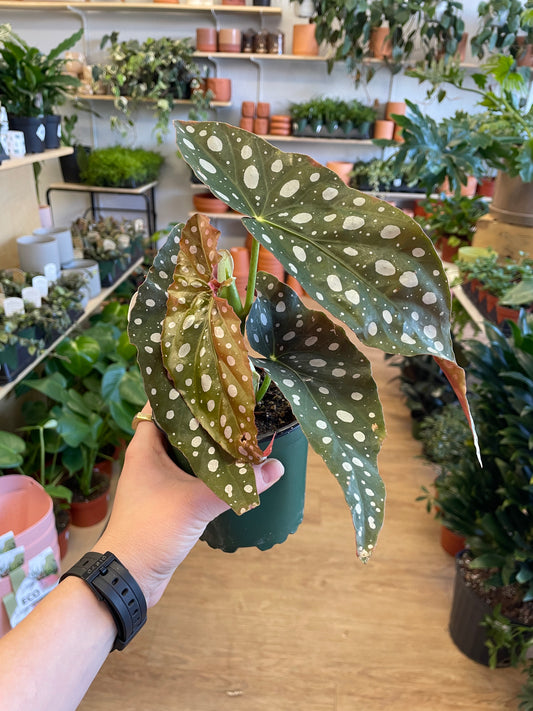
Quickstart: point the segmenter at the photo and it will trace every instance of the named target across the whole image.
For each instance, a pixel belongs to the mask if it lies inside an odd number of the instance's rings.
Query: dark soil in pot
[[[289,403],[283,395],[275,383],[272,382],[262,400],[255,408],[255,419],[259,438],[291,424],[295,418]]]
[[[68,485],[72,492],[72,503],[83,503],[94,500],[106,492],[109,488],[109,477],[99,472],[94,472],[93,477],[93,491],[86,497],[74,483]]]

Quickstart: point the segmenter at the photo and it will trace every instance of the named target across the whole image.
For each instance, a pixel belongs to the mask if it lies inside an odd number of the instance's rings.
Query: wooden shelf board
[[[18,2],[10,2],[0,1],[0,8],[12,9],[55,10],[68,10],[72,8],[91,10],[107,10],[111,11],[118,10],[149,10],[173,12],[226,12],[231,13],[281,15],[281,8],[269,6],[229,6],[219,4],[201,5],[170,3],[140,2],[67,2],[60,0],[56,1],[28,2],[19,0]]]
[[[246,216],[241,213],[237,213],[232,211],[229,211],[221,213],[213,213],[193,210],[189,212],[189,217],[195,214],[201,214],[206,216],[211,219],[234,220],[239,220]]]
[[[85,100],[104,101],[114,101],[116,97],[112,95],[102,94],[77,94],[76,98]],[[192,105],[193,102],[189,99],[173,99],[173,105]],[[231,107],[231,102],[214,101],[210,103],[212,107]],[[154,103],[154,100],[146,98],[135,99],[131,99],[131,97],[122,97],[134,102]]]
[[[62,147],[57,149],[51,149],[47,150],[42,153],[28,154],[21,158],[15,158],[4,161],[0,166],[0,171],[4,171],[18,168],[25,165],[29,165],[38,162],[49,160],[63,156],[68,155],[73,153],[73,147]]]
[[[107,187],[99,186],[87,185],[80,183],[71,183],[59,182],[53,183],[48,186],[48,190],[54,190],[80,192],[88,192],[133,195],[141,195],[158,185],[158,181],[152,181],[152,182],[142,185],[136,188]]]
[[[312,56],[288,54],[253,53],[219,52],[204,52],[198,51],[194,53],[195,58],[219,59],[254,60],[252,61],[265,60],[306,61],[314,61],[325,62],[328,58],[324,56]]]
[[[268,141],[277,142],[295,142],[329,144],[343,144],[353,146],[372,146],[377,148],[372,140],[354,139],[319,138],[302,136],[281,136],[269,134],[261,137]]]
[[[101,305],[103,301],[109,297],[119,284],[123,282],[131,273],[141,265],[143,261],[143,257],[141,257],[127,269],[111,287],[105,288],[95,297],[89,301],[83,315],[64,332],[47,348],[18,375],[16,379],[0,387],[0,401],[41,362],[52,352],[61,341],[83,321],[86,317],[90,315]]]

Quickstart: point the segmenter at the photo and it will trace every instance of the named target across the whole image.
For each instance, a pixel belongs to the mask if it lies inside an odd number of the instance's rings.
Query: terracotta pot
[[[228,102],[231,100],[231,79],[227,78],[207,78],[207,89],[213,92],[215,101]]]
[[[245,117],[240,118],[239,127],[249,132],[253,132],[254,119],[250,117],[251,118]]]
[[[209,28],[196,28],[196,47],[197,51],[208,52],[217,52],[217,33],[215,28],[207,27]]]
[[[399,143],[401,143],[404,141],[402,133],[402,127],[396,124],[395,124],[393,136],[393,139]]]
[[[512,321],[516,323],[518,322],[519,314],[518,310],[510,307],[501,305],[498,302],[496,305],[496,321],[498,325],[500,325],[507,320]]]
[[[254,118],[253,132],[258,135],[268,135],[269,123],[267,118]]]
[[[209,192],[201,192],[193,195],[193,204],[196,210],[200,212],[215,213],[223,213],[229,210],[228,205],[218,198],[217,198]]]
[[[294,55],[311,56],[318,56],[319,47],[315,35],[315,23],[307,23],[305,24],[295,24],[293,27],[293,48],[292,52]]]
[[[245,0],[222,0],[222,5],[244,5],[246,4]]]
[[[407,107],[406,103],[402,101],[391,101],[386,103],[385,119],[390,120],[394,120],[392,117],[393,114],[400,115],[405,115]]]
[[[465,539],[445,526],[441,525],[440,540],[442,548],[450,555],[455,556],[465,548]]]
[[[376,120],[374,124],[374,131],[373,138],[392,139],[394,135],[395,123],[390,120]]]
[[[226,28],[218,30],[218,50],[221,52],[240,53],[241,51],[242,35],[240,30],[235,28]]]
[[[448,238],[440,238],[440,240],[438,241],[441,252],[441,257],[444,262],[453,262],[458,252],[459,247],[450,246]]]
[[[257,118],[266,118],[268,119],[270,115],[270,103],[266,102],[258,102],[257,107]]]
[[[472,176],[468,176],[466,185],[461,185],[460,194],[467,197],[474,197],[476,193],[477,185],[477,179]],[[450,191],[448,178],[447,177],[440,187],[439,191],[444,193],[447,195],[453,195]]]
[[[230,249],[234,264],[234,273],[237,289],[241,297],[245,297],[249,271],[249,265],[250,255],[249,250],[245,247],[234,247]]]
[[[105,519],[107,514],[110,494],[108,489],[93,499],[82,502],[71,502],[71,515],[72,525],[80,527],[88,527],[96,524]]]
[[[281,281],[284,281],[285,275],[285,271],[283,266],[280,261],[261,245],[258,260],[258,270],[266,272],[276,277]]]
[[[493,197],[494,193],[495,181],[495,177],[484,177],[478,184],[476,190],[476,195],[486,197]]]
[[[533,44],[528,44],[524,45],[522,41],[522,47],[516,59],[518,66],[522,66],[533,67]],[[524,38],[516,38],[519,40]]]
[[[370,39],[370,52],[374,58],[381,59],[390,58],[392,55],[392,44],[388,38],[389,32],[390,31],[388,27],[381,27],[372,29]]]
[[[496,318],[496,308],[498,301],[498,297],[490,292],[486,292],[485,302],[486,306],[486,311],[487,315],[492,315],[492,317]]]
[[[496,177],[494,193],[493,199],[489,209],[490,213],[495,219],[511,224],[526,226],[530,227],[533,226],[533,183],[524,183],[519,176],[515,177],[511,177],[507,174],[500,171]]]
[[[353,163],[349,162],[335,161],[327,162],[326,167],[336,173],[347,186],[350,182],[350,175],[353,169]]]
[[[254,118],[256,109],[255,102],[249,101],[243,101],[241,105],[241,113],[242,117],[249,118]]]

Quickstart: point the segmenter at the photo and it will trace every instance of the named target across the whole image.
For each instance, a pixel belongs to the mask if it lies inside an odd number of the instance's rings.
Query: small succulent
[[[381,408],[369,361],[359,350],[338,320],[367,345],[405,355],[428,353],[439,359],[468,413],[463,372],[455,363],[449,327],[450,294],[443,267],[432,245],[417,223],[398,209],[345,186],[334,173],[302,155],[282,152],[255,135],[220,122],[177,122],[177,143],[182,156],[212,192],[245,216],[242,221],[253,237],[248,286],[243,304],[235,287],[230,257],[217,249],[218,232],[204,215],[194,215],[186,225],[177,225],[156,257],[144,284],[139,288],[130,313],[130,338],[137,347],[140,367],[155,418],[190,469],[239,514],[258,504],[252,465],[265,457],[258,447],[253,408],[266,385],[273,380],[289,402],[306,437],[339,482],[353,517],[359,558],[368,560],[382,524],[385,492],[377,467],[377,457],[385,432]],[[321,308],[308,308],[293,290],[267,273],[257,273],[259,243],[272,252]],[[261,386],[255,382],[258,368],[266,374]],[[249,353],[243,333],[255,352]]]

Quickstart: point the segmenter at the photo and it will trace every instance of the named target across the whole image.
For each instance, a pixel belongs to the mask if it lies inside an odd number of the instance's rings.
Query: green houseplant
[[[88,155],[86,164],[80,171],[82,182],[89,185],[95,185],[107,187],[120,187],[133,188],[157,180],[158,174],[164,159],[159,153],[142,149],[136,149],[119,146],[112,146],[107,148],[95,149]]]
[[[230,258],[216,251],[218,233],[204,216],[195,216],[171,232],[135,298],[130,317],[130,338],[137,348],[141,372],[157,423],[164,429],[183,462],[237,512],[242,513],[258,502],[251,465],[265,455],[258,449],[254,418],[255,407],[272,379],[288,401],[307,438],[337,478],[353,515],[359,558],[367,560],[375,544],[383,515],[384,488],[377,471],[376,458],[384,432],[381,410],[367,360],[325,313],[308,309],[292,290],[270,275],[256,271],[260,243],[271,250],[308,293],[370,346],[405,354],[431,353],[448,373],[464,403],[464,373],[455,362],[449,334],[449,294],[442,265],[419,226],[398,209],[348,188],[336,175],[303,155],[283,153],[253,134],[222,123],[177,122],[177,140],[180,153],[211,191],[245,216],[244,223],[253,237],[248,287],[243,304],[235,287]],[[242,328],[258,357],[251,358],[240,333]],[[255,374],[258,367],[266,375],[260,384]]]
[[[520,30],[526,26],[524,15],[524,6],[520,0],[489,0],[478,3],[478,12],[479,24],[476,34],[471,38],[472,52],[481,60],[487,53],[509,51],[515,57],[519,50],[519,45],[517,40]]]
[[[188,99],[191,95],[191,81],[199,79],[200,71],[193,58],[194,49],[189,38],[179,40],[163,37],[158,39],[148,38],[142,43],[136,40],[118,41],[118,32],[114,32],[102,38],[101,48],[109,45],[109,61],[93,70],[95,80],[102,82],[115,98],[115,107],[122,115],[127,124],[132,125],[131,111],[141,100],[148,100],[155,103],[154,110],[157,120],[154,129],[158,142],[162,142],[163,136],[169,131],[169,119],[175,99]],[[118,126],[116,119],[112,124]]]
[[[64,103],[67,93],[79,84],[78,80],[63,73],[64,61],[60,55],[75,45],[84,33],[80,30],[64,40],[47,54],[42,53],[38,48],[29,45],[6,25],[1,25],[4,30],[0,48],[0,98],[8,113],[11,127],[26,130],[25,137],[28,152],[41,152],[44,146],[45,134],[40,139],[39,124],[44,126],[43,117],[52,113],[53,108]],[[58,138],[56,126],[54,144],[46,147],[56,147]]]

